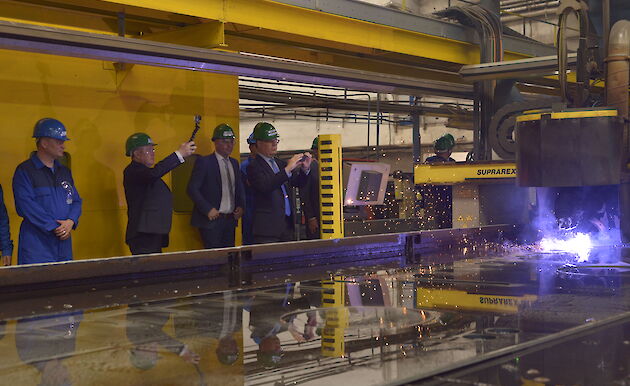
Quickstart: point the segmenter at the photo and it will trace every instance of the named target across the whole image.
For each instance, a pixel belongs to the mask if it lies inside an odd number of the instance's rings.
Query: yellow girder
[[[431,164],[419,164],[414,166],[414,180],[415,184],[452,184],[468,182],[487,182],[494,181],[498,179],[515,179],[517,174],[515,162],[491,162],[489,163],[453,163]]]
[[[110,0],[105,2],[128,6],[139,7],[237,24],[253,28],[303,36],[326,41],[393,52],[441,61],[463,64],[479,63],[479,47],[472,44],[368,22],[265,0]],[[506,53],[506,60],[527,57],[517,53]]]

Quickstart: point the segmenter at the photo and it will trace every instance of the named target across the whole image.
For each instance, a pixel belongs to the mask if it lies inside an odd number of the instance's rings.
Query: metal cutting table
[[[0,377],[5,384],[36,384],[46,379],[62,384],[247,384],[317,384],[337,382],[356,384],[520,384],[526,381],[541,384],[608,384],[629,382],[630,268],[626,247],[595,247],[588,262],[578,264],[570,253],[544,253],[531,246],[517,246],[518,228],[510,225],[477,228],[406,233],[154,255],[7,268],[0,270],[3,297]],[[183,347],[199,356],[198,364],[187,355]]]

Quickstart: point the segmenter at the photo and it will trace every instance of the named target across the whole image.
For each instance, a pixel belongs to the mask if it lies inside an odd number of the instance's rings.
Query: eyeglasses
[[[139,153],[151,154],[155,153],[155,148],[153,147],[149,147],[151,148],[143,149],[138,149],[135,151],[141,152]]]

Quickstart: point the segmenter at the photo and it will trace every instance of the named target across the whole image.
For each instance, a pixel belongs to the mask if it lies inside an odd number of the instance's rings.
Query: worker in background
[[[432,163],[457,162],[451,157],[452,151],[455,145],[455,141],[454,137],[450,134],[445,134],[436,140],[434,144],[434,149],[435,155],[427,158],[425,162],[428,163]]]
[[[305,218],[307,239],[320,239],[320,217],[319,170],[318,161],[316,157],[318,153],[318,136],[312,141],[311,151],[313,155],[313,159],[311,163],[310,172],[308,176],[307,182],[304,188],[300,189],[303,211]]]
[[[1,266],[10,266],[13,250],[13,242],[11,238],[10,233],[9,218],[4,201],[2,188],[0,185],[0,250],[2,258]]]
[[[20,228],[18,248],[18,264],[28,264],[66,261],[72,259],[72,251],[71,232],[77,228],[81,211],[82,201],[76,189],[70,170],[58,161],[64,156],[65,143],[68,139],[65,126],[58,120],[44,117],[35,124],[33,136],[36,140],[37,151],[27,160],[17,166],[13,179],[13,191],[17,213],[23,220]]]
[[[191,225],[198,228],[205,248],[218,248],[233,247],[235,243],[235,230],[238,221],[243,214],[244,202],[244,190],[237,160],[230,157],[234,147],[235,135],[233,129],[225,123],[221,123],[214,129],[212,140],[215,146],[215,153],[199,158],[196,162],[189,181],[187,191],[194,204],[191,220]]]
[[[161,161],[155,164],[155,144],[146,133],[135,133],[126,140],[126,155],[131,157],[131,163],[125,168],[123,182],[128,209],[128,220],[125,241],[129,246],[132,254],[160,253],[163,247],[168,246],[168,235],[171,228],[173,204],[171,191],[161,178],[165,174],[185,162],[185,158],[194,153],[197,145],[192,141],[181,144],[179,148]]]
[[[256,141],[251,133],[247,139],[247,142],[249,147],[250,153],[247,159],[241,162],[240,170],[245,192],[245,210],[242,219],[242,241],[243,245],[249,245],[253,244],[253,223],[254,203],[253,192],[251,188],[250,183],[247,177],[247,168],[251,161],[255,158],[257,153],[256,146]]]
[[[305,186],[310,169],[312,157],[309,153],[300,153],[293,156],[286,162],[275,157],[279,140],[279,136],[275,128],[268,122],[259,122],[254,129],[254,136],[258,153],[248,166],[247,173],[254,195],[254,205],[253,234],[255,243],[268,243],[294,240],[294,225],[293,216],[296,210],[292,206],[292,201],[289,196],[290,185],[300,187]]]
[[[428,217],[435,219],[437,229],[452,228],[452,186],[448,185],[431,185],[426,187],[423,194]],[[450,163],[455,161],[451,156],[455,143],[454,137],[450,134],[445,134],[436,140],[434,144],[435,155],[427,158],[425,162],[430,164],[443,163]]]

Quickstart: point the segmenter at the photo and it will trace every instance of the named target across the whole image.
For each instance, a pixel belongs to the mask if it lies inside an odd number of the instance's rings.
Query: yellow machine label
[[[430,308],[449,309],[468,310],[513,313],[517,312],[520,305],[527,305],[536,300],[537,295],[509,296],[486,294],[471,294],[465,291],[457,290],[429,289],[427,288],[418,288],[416,302],[418,308]]]
[[[527,112],[523,115],[516,117],[516,122],[524,122],[528,121],[541,120],[543,116],[548,115],[552,119],[566,119],[585,118],[608,117],[615,117],[619,115],[616,109],[596,109],[594,110],[566,111],[562,112],[541,112],[533,110],[534,111]]]
[[[502,179],[515,178],[517,173],[515,163],[507,163],[493,163],[489,164],[469,163],[433,164],[420,164],[415,166],[414,171],[414,180],[415,184],[450,184],[471,181],[490,180],[500,178]]]

